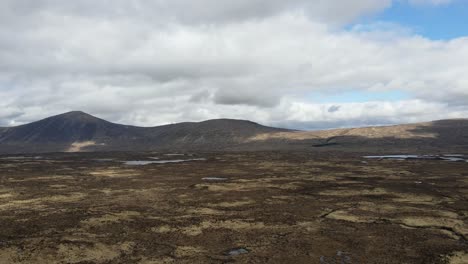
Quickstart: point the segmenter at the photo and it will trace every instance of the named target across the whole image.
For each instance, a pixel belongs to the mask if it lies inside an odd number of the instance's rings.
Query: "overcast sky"
[[[268,125],[307,129],[389,124],[468,117],[468,31],[466,24],[468,0],[454,0],[220,0],[0,0],[0,126],[13,126],[72,110],[81,110],[114,122],[145,126],[220,118],[248,119]]]

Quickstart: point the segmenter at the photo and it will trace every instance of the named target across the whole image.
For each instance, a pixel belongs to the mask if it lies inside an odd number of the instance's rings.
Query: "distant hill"
[[[250,121],[227,119],[210,120],[202,122],[189,122],[153,127],[140,127],[116,124],[78,111],[74,111],[16,127],[0,128],[0,153],[76,152],[81,151],[184,151],[259,150],[307,150],[318,151],[322,150],[401,153],[406,152],[446,152],[455,151],[468,153],[468,119],[443,120],[424,123],[389,126],[312,131],[298,131],[264,126]]]
[[[343,150],[348,151],[394,153],[415,152],[427,153],[456,151],[468,153],[468,119],[450,119],[421,123],[386,126],[382,126],[314,131],[267,133],[257,135],[248,140],[256,143],[261,142],[278,145],[279,144],[288,145],[287,149],[310,149]]]
[[[220,119],[201,122],[190,122],[152,127],[139,127],[116,124],[79,111],[75,111],[51,117],[32,123],[10,128],[0,128],[0,153],[49,152],[74,151],[112,151],[116,150],[135,151],[168,149],[169,150],[219,150],[233,147],[256,135],[266,133],[287,132],[291,130],[263,126],[250,121],[227,119]]]

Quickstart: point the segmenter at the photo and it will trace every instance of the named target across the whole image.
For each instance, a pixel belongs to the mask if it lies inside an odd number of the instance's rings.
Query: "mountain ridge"
[[[113,123],[88,114],[81,111],[73,111],[53,116],[23,125],[0,129],[0,152],[34,152],[67,151],[75,144],[86,141],[85,148],[90,151],[123,150],[149,150],[165,148],[204,149],[222,149],[242,142],[247,138],[259,133],[286,132],[291,130],[264,126],[248,120],[226,119],[215,119],[198,122],[187,122],[150,127],[140,127]],[[94,146],[89,142],[95,142]]]
[[[307,131],[301,131],[264,126],[248,120],[230,119],[225,118],[208,120],[199,122],[186,122],[149,127],[142,127],[113,123],[80,111],[72,111],[62,114],[53,116],[19,126],[0,128],[0,153],[60,152],[67,151],[144,151],[167,150],[192,151],[257,150],[313,150],[324,149],[328,150],[379,151],[396,151],[428,149],[432,151],[449,150],[468,150],[468,119],[451,119],[420,123],[398,125]]]

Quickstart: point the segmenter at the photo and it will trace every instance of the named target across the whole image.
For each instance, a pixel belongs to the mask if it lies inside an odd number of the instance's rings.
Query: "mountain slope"
[[[119,137],[127,137],[128,135],[137,133],[140,129],[136,127],[126,126],[111,123],[107,121],[100,119],[79,111],[76,111],[47,118],[39,121],[24,125],[5,129],[0,135],[0,143],[16,142],[31,143],[67,143],[79,141],[89,141],[89,140]]]
[[[457,151],[468,152],[468,119],[452,119],[421,123],[387,126],[370,127],[313,131],[287,132],[271,133],[259,134],[249,139],[248,142],[271,142],[276,142],[279,144],[287,142],[294,147],[300,146],[300,148],[307,146],[310,148],[321,148],[341,150],[384,152],[427,151]]]
[[[203,149],[210,150],[223,149],[240,143],[251,137],[261,133],[284,132],[288,130],[263,126],[253,122],[240,120],[224,119],[212,120],[196,123],[190,122],[154,127],[139,127],[122,125],[109,122],[79,111],[74,111],[20,126],[0,129],[0,152],[33,152],[79,150],[99,151],[116,150],[146,150],[169,149]]]
[[[468,153],[468,119],[443,120],[424,123],[389,126],[327,130],[321,131],[297,131],[263,126],[250,121],[226,119],[209,120],[202,122],[189,122],[153,127],[139,127],[116,124],[103,120],[82,112],[75,111],[51,117],[25,125],[7,128],[0,128],[0,153],[60,152],[65,151],[199,151],[238,150],[328,150],[371,152],[392,152],[397,153],[418,151],[423,152],[455,151]]]

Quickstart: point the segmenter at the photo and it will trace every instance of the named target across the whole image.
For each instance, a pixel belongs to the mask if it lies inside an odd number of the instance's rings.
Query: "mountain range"
[[[389,126],[311,131],[300,131],[264,126],[247,120],[220,119],[197,122],[189,122],[152,127],[140,127],[117,124],[98,118],[80,111],[73,111],[16,127],[0,128],[0,153],[78,152],[83,151],[175,151],[274,150],[334,150],[380,152],[389,152],[428,151],[436,152],[445,151],[468,151],[468,119],[461,119],[443,120],[424,123]]]

